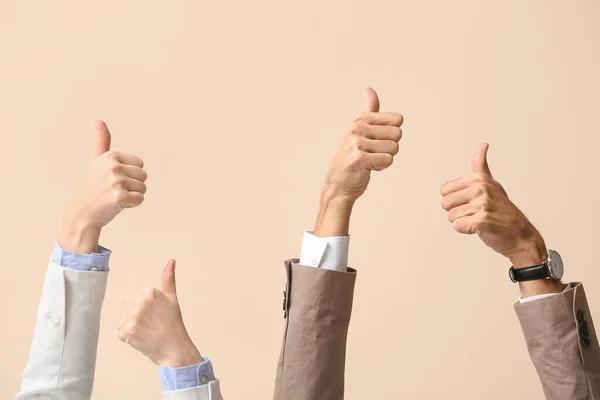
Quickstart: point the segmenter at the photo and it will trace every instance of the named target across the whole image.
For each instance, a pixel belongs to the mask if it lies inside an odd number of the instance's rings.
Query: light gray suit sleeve
[[[199,386],[186,389],[163,392],[162,400],[223,400],[220,390],[220,385],[218,380],[215,380],[206,385]]]
[[[15,396],[14,400],[48,399],[57,400],[86,400],[90,399],[93,386],[101,311],[107,283],[108,272],[75,270],[64,268],[50,262],[43,286],[43,290],[37,313],[37,320],[29,357],[23,376],[20,392]]]

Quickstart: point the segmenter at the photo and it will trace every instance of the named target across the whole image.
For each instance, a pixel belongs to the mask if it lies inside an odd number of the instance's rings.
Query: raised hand
[[[401,114],[389,112],[379,112],[380,104],[377,94],[372,88],[366,88],[364,95],[364,111],[355,118],[341,144],[330,167],[321,196],[321,207],[315,228],[315,236],[328,236],[347,235],[350,214],[353,204],[366,190],[370,181],[371,171],[379,171],[387,168],[392,165],[394,156],[398,153],[399,147],[398,143],[402,136],[401,126],[404,120]]]
[[[365,106],[364,111],[355,118],[348,132],[344,138],[335,156],[327,176],[325,185],[330,196],[352,202],[356,201],[365,191],[369,183],[371,171],[380,171],[392,165],[394,156],[398,153],[399,147],[398,143],[402,136],[401,126],[403,122],[403,116],[397,113],[379,113],[379,100],[375,90],[366,87],[364,97]]]
[[[110,151],[111,135],[105,123],[101,121],[96,121],[96,142],[93,158],[86,170],[82,181],[77,191],[74,199],[64,219],[58,240],[61,246],[67,250],[82,253],[96,252],[98,245],[98,241],[101,229],[111,221],[124,209],[139,206],[144,200],[147,175],[143,168],[143,161],[138,157],[132,154]]]
[[[132,296],[126,301],[117,327],[119,332],[119,339],[127,343],[148,357],[158,365],[164,365],[175,368],[201,363],[203,359],[186,331],[176,293],[175,272],[176,260],[170,260],[164,268],[162,276],[162,290],[154,288],[146,289]]]
[[[515,267],[531,266],[542,262],[546,257],[546,248],[543,239],[537,230],[514,203],[510,201],[504,188],[493,177],[487,162],[488,144],[482,144],[474,152],[471,163],[473,175],[469,177],[457,179],[446,183],[441,187],[442,201],[442,206],[448,213],[448,218],[457,232],[468,234],[477,234],[486,245],[511,260]]]

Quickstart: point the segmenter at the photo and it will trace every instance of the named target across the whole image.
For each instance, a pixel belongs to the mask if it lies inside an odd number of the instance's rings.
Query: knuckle
[[[384,154],[384,159],[383,163],[385,167],[386,168],[392,165],[393,163],[394,158],[393,157],[391,154]]]
[[[124,189],[123,191],[123,183],[119,182],[118,184],[117,182],[117,187],[113,192],[113,198],[115,202],[119,204],[123,203],[126,199],[126,193]]]
[[[352,135],[361,135],[364,128],[364,124],[359,121],[355,121],[350,125],[349,132]]]
[[[111,161],[108,167],[108,170],[115,176],[121,175],[123,171],[123,166],[122,164],[115,160],[111,160]]]
[[[447,192],[447,186],[446,184],[442,184],[444,185],[440,186],[440,193],[442,196],[446,196]]]
[[[402,125],[404,121],[404,119],[403,115],[399,114],[398,113],[395,120],[396,126],[398,126],[398,127]]]
[[[472,185],[472,190],[476,196],[481,196],[485,194],[487,190],[486,184],[484,182],[478,181]]]
[[[458,232],[463,233],[463,229],[458,220],[456,220],[452,222],[453,226],[453,229],[457,231]]]
[[[353,142],[355,148],[360,151],[363,152],[367,151],[367,145],[366,140],[364,140],[361,138],[356,138]]]
[[[125,177],[120,175],[116,175],[113,180],[112,183],[116,190],[121,191],[121,192],[126,190],[126,179]]]
[[[488,192],[486,191],[485,191],[481,194],[480,199],[480,204],[482,209],[487,211],[489,210],[491,206],[492,200]]]
[[[403,135],[403,132],[401,128],[398,128],[397,133],[396,141],[400,141]]]
[[[362,112],[360,113],[354,117],[353,122],[354,123],[358,123],[364,121],[365,121],[367,114],[366,112]]]
[[[129,343],[128,342],[130,335],[129,330],[128,332],[127,326],[123,326],[119,331],[118,336],[120,341]]]
[[[447,198],[445,197],[443,197],[440,202],[442,209],[446,210],[444,211],[449,211],[449,207]]]
[[[399,150],[399,144],[395,142],[394,141],[392,151],[393,155],[394,155],[398,154]]]
[[[361,151],[355,146],[354,145],[349,156],[350,164],[354,165],[355,164],[360,163],[364,160],[365,156],[365,153]]]
[[[142,193],[136,192],[131,194],[132,197],[130,202],[130,206],[135,207],[133,206],[137,206],[143,203],[145,199],[145,195]]]

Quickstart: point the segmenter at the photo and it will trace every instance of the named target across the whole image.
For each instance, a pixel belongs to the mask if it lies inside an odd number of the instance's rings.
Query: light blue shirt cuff
[[[203,362],[195,365],[178,368],[172,368],[162,365],[158,366],[159,370],[162,388],[163,391],[179,390],[204,385],[216,379],[214,373],[212,364],[209,358],[204,357]]]
[[[58,241],[56,241],[52,256],[52,262],[64,268],[87,271],[108,271],[109,267],[109,261],[111,253],[109,249],[99,246],[97,252],[86,254],[76,253],[65,250],[59,245]]]

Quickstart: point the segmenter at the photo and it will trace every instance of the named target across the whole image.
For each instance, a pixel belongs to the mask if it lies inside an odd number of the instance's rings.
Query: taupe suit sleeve
[[[341,400],[344,396],[344,378],[347,336],[351,314],[356,274],[355,270],[348,268],[347,273],[297,265],[298,260],[287,260],[285,264],[287,280],[283,306],[285,322],[283,342],[277,371],[274,400]]]
[[[75,270],[61,267],[51,262],[46,273],[42,294],[37,313],[37,320],[28,362],[23,375],[21,390],[14,399],[19,400],[41,399],[64,400],[90,400],[94,379],[101,311],[107,283],[108,272],[92,272]]]
[[[515,308],[523,331],[529,352],[541,381],[545,395],[548,400],[600,400],[600,349],[584,289],[582,283],[571,283],[571,288],[559,294],[534,301],[516,304]]]

